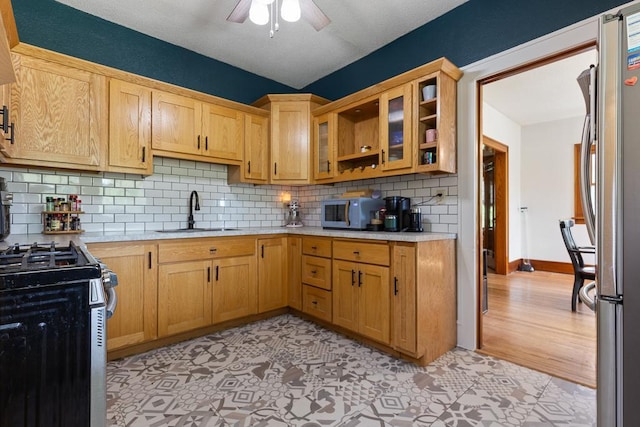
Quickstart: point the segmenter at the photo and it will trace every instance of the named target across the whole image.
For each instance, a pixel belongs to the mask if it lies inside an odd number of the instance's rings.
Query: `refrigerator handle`
[[[591,178],[592,174],[591,167],[592,162],[590,160],[591,155],[592,139],[590,136],[591,122],[590,114],[586,114],[584,123],[580,154],[580,176],[579,181],[582,206],[584,219],[590,240],[593,246],[595,243],[595,217],[592,199],[592,194],[590,190],[591,184]]]

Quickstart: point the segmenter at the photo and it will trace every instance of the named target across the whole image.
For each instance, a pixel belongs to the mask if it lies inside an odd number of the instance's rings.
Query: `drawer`
[[[302,282],[311,285],[327,290],[331,290],[331,259],[312,256],[307,255],[303,255],[302,260]]]
[[[339,259],[364,263],[388,266],[390,262],[389,248],[387,244],[363,242],[356,240],[334,240],[333,245],[333,255],[334,259]]]
[[[331,256],[331,238],[311,237],[307,237],[306,235],[303,239],[303,254],[310,255],[325,257],[330,258]]]
[[[320,289],[307,285],[303,285],[303,312],[326,321],[331,322],[332,316],[332,295],[331,291]]]
[[[256,240],[253,238],[244,238],[240,239],[236,238],[216,238],[214,239],[185,239],[180,241],[164,243],[160,244],[158,250],[158,263],[164,263],[210,259],[239,256],[254,255],[256,247]]]

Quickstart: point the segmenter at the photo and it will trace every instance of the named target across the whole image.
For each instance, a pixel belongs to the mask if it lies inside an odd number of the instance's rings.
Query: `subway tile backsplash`
[[[337,197],[346,191],[364,188],[381,189],[383,196],[398,195],[412,198],[412,204],[421,203],[425,231],[458,233],[457,175],[445,175],[437,177],[411,175],[356,181],[331,185],[295,186],[236,184],[227,184],[227,167],[223,165],[154,157],[154,175],[146,177],[131,174],[58,171],[2,167],[0,173],[7,181],[8,189],[15,196],[11,210],[12,234],[39,233],[43,230],[41,213],[47,196],[66,197],[70,194],[77,194],[82,201],[81,225],[86,232],[107,232],[148,231],[186,227],[191,190],[198,191],[201,210],[193,212],[197,227],[275,227],[284,225],[287,209],[281,201],[285,192],[300,202],[303,224],[311,226],[320,226],[320,200]],[[435,189],[445,188],[448,194],[443,204],[435,204]]]

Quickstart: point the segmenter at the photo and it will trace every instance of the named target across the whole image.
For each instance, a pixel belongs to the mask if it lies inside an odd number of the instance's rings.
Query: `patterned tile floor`
[[[595,391],[590,389],[503,361],[462,349],[454,349],[426,367],[419,367],[396,359],[292,315],[285,315],[109,363],[107,369],[108,426],[305,426],[461,426],[595,426]]]

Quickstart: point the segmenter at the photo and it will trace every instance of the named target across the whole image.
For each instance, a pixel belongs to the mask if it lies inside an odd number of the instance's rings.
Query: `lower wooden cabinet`
[[[392,243],[392,273],[393,277],[392,316],[393,331],[391,344],[397,350],[420,361],[424,366],[455,346],[457,341],[455,259],[455,240],[435,240],[408,244],[402,243]]]
[[[156,245],[152,243],[142,242],[127,242],[125,243],[100,243],[87,245],[90,252],[110,268],[118,277],[119,284],[116,288],[118,299],[118,304],[113,316],[107,321],[107,350],[113,350],[157,339],[157,278]]]
[[[333,259],[333,323],[351,330],[365,336],[386,344],[390,343],[390,300],[389,267],[365,264]]]
[[[301,270],[302,266],[302,238],[294,236],[287,236],[287,262],[288,268],[287,273],[288,295],[288,305],[292,308],[298,310],[302,310],[303,301],[302,282],[302,274]]]
[[[287,272],[287,260],[286,237],[278,237],[276,238],[258,239],[258,312],[261,313],[280,308],[285,308],[288,304],[287,289],[288,287],[286,282]]]
[[[158,331],[160,338],[210,325],[212,321],[212,303],[211,272],[212,264],[210,260],[182,262],[160,265],[158,279]]]
[[[310,315],[328,322],[331,322],[332,318],[332,292],[307,285],[302,285],[302,292],[303,306],[302,311]]]
[[[240,257],[215,260],[213,268],[213,324],[257,313],[256,264],[255,255]]]

